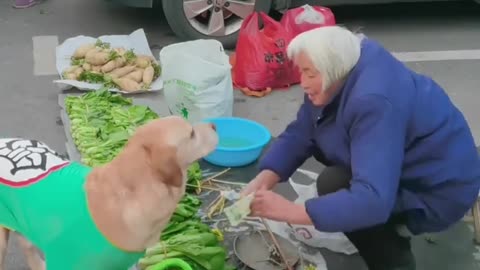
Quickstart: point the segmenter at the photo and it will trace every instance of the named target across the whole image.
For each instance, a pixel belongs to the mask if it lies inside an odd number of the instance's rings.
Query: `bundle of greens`
[[[152,269],[163,260],[167,258],[179,258],[186,261],[196,270],[223,270],[230,269],[225,265],[226,257],[226,251],[219,241],[217,234],[211,230],[209,226],[203,223],[196,215],[201,205],[201,201],[193,195],[186,194],[179,204],[167,227],[163,231],[161,237],[160,242],[147,250],[145,256],[138,262],[141,269],[147,270]]]
[[[128,139],[133,133],[137,127],[159,117],[158,115],[149,108],[145,106],[133,105],[131,99],[125,98],[118,94],[111,93],[104,89],[102,90],[89,92],[80,96],[68,96],[65,100],[66,111],[71,123],[71,132],[74,142],[82,157],[82,162],[93,167],[105,164],[113,159],[124,146]]]
[[[187,182],[188,186],[187,187],[187,192],[192,192],[200,190],[202,185],[203,175],[200,165],[198,162],[194,162],[189,168],[187,172],[188,181]]]
[[[132,49],[128,50],[124,48],[111,48],[110,44],[97,39],[96,43],[85,44],[77,48],[71,58],[71,66],[63,71],[62,76],[65,79],[82,81],[90,83],[101,84],[107,88],[118,88],[127,92],[131,92],[149,89],[152,82],[156,80],[161,74],[161,69],[153,57],[146,55],[136,55]]]
[[[166,240],[172,236],[187,231],[194,232],[192,231],[203,232],[210,231],[209,226],[205,225],[197,215],[197,213],[200,208],[202,203],[198,198],[193,195],[187,193],[178,204],[176,209],[166,228],[163,230],[161,238],[162,241]],[[223,238],[220,234],[218,238]]]
[[[225,270],[226,252],[224,248],[220,245],[216,235],[210,231],[201,232],[184,230],[181,234],[177,234],[167,239],[148,249],[147,249],[145,257],[139,261],[140,268],[145,270],[154,269],[155,265],[168,258],[179,258],[185,260],[194,270]]]

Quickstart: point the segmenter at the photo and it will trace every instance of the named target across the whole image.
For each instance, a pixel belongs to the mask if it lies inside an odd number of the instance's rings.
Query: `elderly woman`
[[[480,164],[470,129],[463,115],[455,106],[441,87],[431,79],[412,71],[376,42],[337,26],[319,28],[299,35],[288,46],[288,55],[301,70],[301,85],[305,92],[305,99],[298,112],[297,117],[275,141],[260,162],[260,172],[243,191],[243,195],[256,192],[251,207],[252,215],[295,224],[314,225],[317,230],[327,232],[344,232],[357,249],[370,270],[415,269],[415,261],[410,248],[409,236],[445,230],[461,219],[472,206],[478,195],[480,186]],[[286,181],[303,162],[311,156],[327,166],[317,181],[318,197],[306,201],[305,205],[296,205],[270,190],[279,182]]]

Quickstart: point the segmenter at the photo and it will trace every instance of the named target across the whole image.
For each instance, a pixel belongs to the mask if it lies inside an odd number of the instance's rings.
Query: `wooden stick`
[[[212,183],[209,184],[202,187],[211,188],[218,189],[223,191],[226,190],[225,187],[224,187],[217,185],[216,185]]]
[[[289,270],[293,270],[293,269],[290,265],[278,242],[276,238],[271,230],[271,229],[264,219],[265,218],[261,218],[261,220],[263,224],[266,228],[274,244],[277,249],[278,253],[279,253],[281,258],[286,265],[287,269]]]
[[[228,168],[218,173],[203,180],[204,181],[209,181],[219,176],[224,174],[230,170],[232,168]]]
[[[211,204],[208,208],[208,212],[207,214],[208,218],[212,218],[212,216],[218,211],[220,214],[223,210],[223,208],[225,200],[223,196],[220,193],[220,196],[214,201],[213,205]],[[221,209],[216,209],[219,208]]]
[[[224,190],[220,189],[214,188],[203,186],[199,187],[202,189],[212,190],[214,191],[218,191],[220,192]],[[194,187],[198,188],[198,186],[196,185],[188,184],[185,186]]]
[[[245,186],[248,185],[244,183],[234,182],[226,181],[213,178],[208,181],[224,184],[235,185],[243,186]]]
[[[223,194],[219,194],[207,207],[207,209],[210,209],[217,201],[221,199],[222,195]]]

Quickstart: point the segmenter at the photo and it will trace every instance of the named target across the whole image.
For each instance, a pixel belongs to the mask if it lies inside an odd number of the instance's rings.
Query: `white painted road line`
[[[475,50],[456,50],[434,51],[429,51],[407,52],[392,52],[393,55],[398,59],[403,62],[419,62],[438,61],[461,60],[480,60],[480,49]],[[226,53],[230,55],[233,51],[226,50]]]
[[[480,50],[448,50],[444,51],[434,51],[412,52],[397,52],[392,54],[401,61],[406,62],[414,62],[437,61],[460,60],[480,60]]]
[[[58,36],[34,36],[33,39],[34,74],[35,76],[50,75],[57,75],[56,64],[55,50],[59,43]],[[438,61],[461,60],[480,60],[480,49],[475,50],[456,50],[434,51],[404,52],[393,52],[393,55],[402,62],[419,62]],[[227,50],[226,52],[229,54],[232,52]]]
[[[58,74],[56,67],[56,47],[59,45],[58,36],[35,36],[32,38],[33,42],[33,47],[34,69],[34,76],[49,75],[53,75]]]

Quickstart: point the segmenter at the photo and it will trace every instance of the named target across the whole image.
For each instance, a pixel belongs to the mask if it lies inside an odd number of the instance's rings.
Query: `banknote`
[[[253,193],[250,194],[240,199],[230,206],[226,207],[224,210],[224,212],[229,222],[232,226],[236,226],[240,224],[251,212],[250,207],[250,205],[254,197]]]

